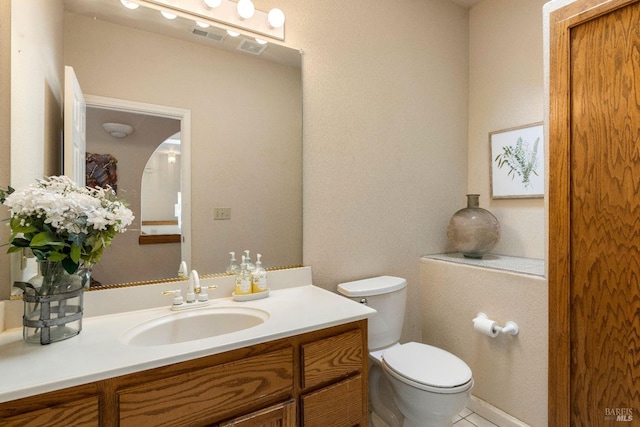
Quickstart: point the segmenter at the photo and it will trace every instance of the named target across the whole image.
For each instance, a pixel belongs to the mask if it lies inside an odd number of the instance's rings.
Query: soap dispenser
[[[251,275],[249,271],[247,270],[247,266],[245,261],[245,257],[243,255],[240,270],[236,275],[235,282],[235,295],[244,295],[251,294],[252,288]]]
[[[257,259],[255,269],[252,273],[252,292],[255,293],[265,292],[268,290],[267,283],[267,272],[262,266],[261,258],[261,254],[257,254]]]
[[[251,272],[255,270],[255,266],[251,261],[250,255],[250,251],[249,250],[245,250],[244,253],[245,253],[244,258],[247,265],[247,269],[250,273]]]
[[[228,253],[232,256],[231,257],[229,265],[226,270],[226,273],[235,275],[239,273],[240,269],[235,258],[235,252],[230,252]]]

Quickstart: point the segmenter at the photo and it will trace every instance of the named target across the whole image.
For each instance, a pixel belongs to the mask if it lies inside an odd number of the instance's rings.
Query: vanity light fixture
[[[120,0],[122,5],[127,8],[133,10],[137,9],[139,6],[139,4],[133,1],[127,0]]]
[[[267,44],[268,42],[266,40],[258,38],[255,38],[255,40],[258,44],[263,45]]]
[[[237,4],[237,10],[238,16],[242,19],[249,19],[253,17],[255,13],[255,6],[251,0],[239,0]]]
[[[227,34],[232,37],[237,37],[241,34],[240,33],[235,31],[229,30],[227,30]]]
[[[280,28],[284,26],[285,21],[285,17],[284,13],[281,9],[277,8],[272,8],[268,13],[267,19],[270,27],[274,29]]]
[[[127,136],[133,132],[133,127],[129,125],[125,124],[117,123],[105,123],[101,126],[103,126],[104,130],[110,134],[114,137],[119,138],[123,138]]]
[[[178,15],[162,10],[160,12],[166,19],[171,20],[176,19]]]
[[[209,8],[214,9],[218,7],[222,4],[222,0],[204,0],[205,5]]]
[[[187,8],[186,3],[198,0],[120,0],[124,3],[134,3],[156,11],[160,11],[166,19],[187,19],[191,24],[196,23],[200,28],[205,28],[209,25],[223,24],[224,29],[238,32],[252,38],[257,36],[264,39],[271,38],[279,40],[285,40],[284,34],[285,16],[283,11],[278,8],[272,8],[269,12],[257,10],[252,0],[200,0],[200,4],[195,8]]]

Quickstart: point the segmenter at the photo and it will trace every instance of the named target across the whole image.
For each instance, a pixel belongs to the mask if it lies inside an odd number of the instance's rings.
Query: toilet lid
[[[454,355],[442,349],[421,343],[412,342],[391,348],[385,352],[382,357],[386,365],[398,374],[414,382],[429,386],[441,388],[450,388],[459,386],[469,382],[472,378],[472,372],[466,363]]]

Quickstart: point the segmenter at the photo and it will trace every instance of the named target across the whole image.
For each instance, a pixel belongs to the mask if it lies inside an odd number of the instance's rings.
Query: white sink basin
[[[209,307],[174,313],[144,322],[128,330],[121,338],[125,344],[135,346],[153,346],[175,344],[227,334],[257,326],[265,322],[269,317],[269,313],[259,309],[239,307]]]

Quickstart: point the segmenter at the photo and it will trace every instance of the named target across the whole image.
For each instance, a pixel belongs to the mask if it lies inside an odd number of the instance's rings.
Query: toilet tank
[[[378,312],[373,317],[369,318],[368,329],[368,346],[370,351],[376,350],[390,346],[399,341],[404,321],[406,302],[406,279],[390,276],[381,276],[338,284],[339,293],[357,302],[365,303]]]

